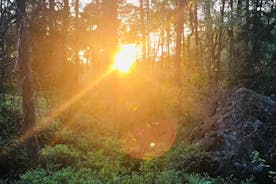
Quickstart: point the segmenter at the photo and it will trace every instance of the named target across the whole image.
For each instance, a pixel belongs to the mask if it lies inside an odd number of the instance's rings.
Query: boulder
[[[221,102],[219,104],[214,114],[205,121],[200,124],[200,126],[196,127],[192,134],[192,142],[198,145],[207,152],[215,167],[212,173],[217,175],[226,176],[234,175],[242,177],[246,177],[253,174],[258,178],[269,174],[267,174],[269,170],[276,170],[276,102],[270,98],[257,93],[248,89],[242,88],[235,91]]]

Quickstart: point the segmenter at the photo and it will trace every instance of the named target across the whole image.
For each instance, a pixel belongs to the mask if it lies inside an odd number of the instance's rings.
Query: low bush
[[[45,165],[50,166],[54,168],[59,168],[67,166],[75,165],[79,162],[81,158],[81,154],[77,149],[67,146],[69,145],[64,145],[60,144],[52,147],[50,146],[43,148],[41,152],[42,164],[42,165],[47,166]]]

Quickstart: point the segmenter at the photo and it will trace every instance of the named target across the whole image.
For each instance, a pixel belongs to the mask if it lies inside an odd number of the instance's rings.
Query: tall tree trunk
[[[69,21],[70,9],[69,4],[69,0],[64,0],[64,5],[63,14],[64,24],[63,28],[64,26],[64,31],[68,32],[66,31],[68,31]]]
[[[238,15],[242,15],[240,14],[242,10],[242,3],[243,5],[242,0],[237,0],[237,7]]]
[[[229,33],[230,40],[229,43],[229,52],[228,50],[229,58],[228,75],[230,82],[232,79],[232,64],[234,60],[234,29],[232,21],[231,23]],[[230,12],[231,20],[233,20],[233,13],[234,9],[233,4],[233,0],[230,0]]]
[[[57,70],[56,69],[57,63],[56,63],[58,59],[57,55],[55,52],[57,48],[60,48],[56,45],[58,44],[57,38],[56,21],[55,4],[55,0],[49,0],[49,39],[52,46],[48,48],[49,54],[49,65],[50,67],[48,72],[53,74],[50,79],[49,82],[49,86],[54,86],[55,80],[57,75],[56,74]]]
[[[145,22],[144,7],[144,0],[140,0],[140,12],[141,26],[142,42],[142,54],[143,62],[147,61],[146,60],[146,35]]]
[[[195,1],[194,8],[194,23],[195,39],[195,47],[196,45],[195,59],[198,63],[199,68],[202,70],[203,66],[203,63],[201,62],[203,62],[200,56],[199,57],[199,52],[201,56],[199,45],[199,40],[198,25],[198,5],[197,1]]]
[[[50,31],[52,28],[53,30],[55,26],[54,26],[56,22],[55,21],[55,0],[49,0],[49,4],[50,14],[51,21],[50,22],[50,28],[51,26]]]
[[[249,4],[249,0],[245,0],[245,11],[244,9],[245,13],[245,16],[246,20],[245,18],[246,24],[245,22],[246,26],[246,32],[249,33],[250,31],[250,21],[249,23],[250,19],[250,15]],[[248,49],[249,45],[249,40],[250,42],[249,37],[249,35],[247,34],[245,34],[245,50],[246,48],[248,53],[249,51]],[[258,12],[257,9],[257,4],[256,7],[256,12]],[[257,16],[256,14],[253,16]],[[254,48],[254,45],[253,46]]]
[[[59,42],[57,47],[61,50],[59,57],[57,61],[58,61],[58,66],[59,68],[63,67],[61,65],[67,62],[67,54],[68,36],[69,18],[70,11],[69,6],[69,0],[63,0],[63,3],[64,7],[62,11],[63,24],[62,25],[62,33],[63,34],[59,35]],[[57,71],[59,73],[60,71],[61,70]]]
[[[211,10],[211,0],[206,0],[205,3],[205,12],[206,16],[205,20],[206,24],[206,39],[207,43],[206,43],[208,51],[206,55],[208,73],[211,83],[213,76],[212,78],[212,73],[214,57],[215,52],[214,48],[213,33],[212,23]]]
[[[100,29],[97,28],[96,33],[96,43],[98,43],[96,47],[96,53],[94,58],[95,72],[95,77],[98,77],[100,73],[101,66],[100,57],[99,58],[100,54],[100,52],[102,45],[102,41],[101,43],[102,38]],[[100,15],[100,1],[98,0],[95,1],[96,5],[96,15]],[[98,27],[100,24],[99,19],[97,22]]]
[[[168,68],[169,69],[171,54],[170,44],[171,40],[171,33],[170,31],[171,27],[169,13],[168,14],[166,20],[166,36],[167,52],[166,64],[166,68]]]
[[[198,26],[198,14],[197,9],[198,7],[197,2],[195,2],[194,7],[194,23],[195,37],[195,43],[197,47],[199,43]]]
[[[63,18],[64,21],[63,26],[63,32],[62,36],[63,38],[62,40],[63,44],[62,42],[62,47],[64,51],[63,52],[65,53],[62,53],[62,61],[65,61],[66,63],[67,57],[67,51],[66,47],[68,39],[67,41],[67,37],[68,35],[69,21],[70,9],[69,4],[69,0],[64,0]]]
[[[162,69],[164,66],[164,54],[165,38],[165,26],[166,28],[165,14],[162,14],[162,20],[161,35],[161,40],[162,38],[161,45],[161,57],[160,59]],[[165,0],[162,4],[162,11],[165,12],[166,7]]]
[[[184,6],[184,0],[178,0],[177,16],[176,33],[176,48],[175,65],[175,78],[177,83],[180,88],[181,85],[181,53],[182,43],[183,26],[184,16],[183,12]]]
[[[26,14],[26,0],[16,0],[17,9],[16,10],[17,18],[18,36],[19,42],[18,59],[20,68],[20,72],[22,81],[22,90],[23,112],[24,116],[23,121],[24,139],[25,137],[26,145],[27,155],[30,160],[31,167],[39,161],[39,152],[40,148],[38,142],[35,131],[36,120],[35,116],[34,93],[32,82],[32,75],[30,57],[30,50],[29,43],[30,45],[29,32],[29,27],[27,23]]]
[[[150,61],[151,50],[151,46],[150,33],[150,1],[148,0],[146,0],[146,31],[147,37],[146,35],[147,39],[147,60]]]
[[[79,63],[79,54],[78,56],[79,48],[79,43],[78,45],[79,36],[78,32],[79,26],[79,3],[80,5],[79,0],[75,0],[75,32],[76,36],[75,34],[76,38],[75,36],[76,41],[75,39],[76,49],[75,53],[76,55],[75,54],[76,59],[76,63]]]
[[[103,15],[103,24],[102,22],[103,30],[103,45],[105,56],[105,63],[106,67],[108,67],[112,64],[114,56],[115,55],[118,48],[118,35],[117,31],[118,27],[117,17],[118,11],[117,13],[118,4],[118,0],[111,0],[113,1],[108,0],[104,0],[102,1]]]
[[[2,102],[4,102],[4,83],[3,85],[4,81],[4,67],[3,69],[1,65],[0,64],[1,69],[0,80],[0,106],[2,106]],[[0,59],[1,63],[3,61],[5,56],[4,51],[4,39],[2,35],[2,32],[0,32],[1,36],[0,34]],[[3,8],[3,0],[0,0],[0,25],[4,25],[4,21],[2,20],[4,20],[2,8]]]
[[[50,16],[50,29],[52,32],[52,29],[55,29],[55,22],[56,24],[55,19],[55,0],[49,0],[49,4]]]
[[[188,36],[187,45],[187,67],[189,71],[192,68],[190,67],[195,65],[192,62],[192,58],[194,59],[194,57],[192,57],[191,47],[191,39],[194,34],[195,31],[193,30],[195,29],[194,24],[193,9],[193,4],[190,4],[189,11],[190,27],[191,32]]]
[[[220,78],[220,73],[221,57],[222,45],[223,33],[224,23],[225,5],[225,1],[227,0],[222,0],[222,6],[220,10],[220,23],[218,39],[218,43],[217,51],[216,58],[217,63],[216,61],[215,76],[215,82],[216,86],[218,86],[218,82]]]

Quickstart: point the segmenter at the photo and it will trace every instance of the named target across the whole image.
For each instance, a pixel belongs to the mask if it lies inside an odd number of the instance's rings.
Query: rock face
[[[233,93],[221,104],[218,107],[215,114],[210,117],[193,131],[192,141],[200,146],[209,153],[210,158],[215,166],[213,173],[224,176],[228,176],[232,174],[244,177],[253,174],[256,176],[262,176],[271,169],[276,170],[276,102],[267,97],[263,96],[245,88],[241,88]],[[256,160],[252,159],[252,153],[260,153]],[[263,163],[270,165],[270,168],[262,166]],[[262,162],[261,158],[265,159]]]

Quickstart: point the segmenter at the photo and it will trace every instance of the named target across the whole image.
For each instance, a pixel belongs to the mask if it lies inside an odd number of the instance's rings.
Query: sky
[[[86,5],[92,1],[93,0],[80,0],[80,9],[83,9]],[[131,3],[137,5],[135,6],[139,6],[139,0],[125,0],[128,2],[126,3]],[[71,3],[75,1],[76,0],[69,0]],[[72,9],[73,11],[73,8]]]
[[[136,5],[140,4],[139,3],[139,0],[127,0],[128,3],[132,3]]]
[[[81,5],[84,6],[90,2],[92,1],[90,0],[80,0]],[[139,0],[127,0],[128,3],[132,3],[136,5],[139,5]]]

